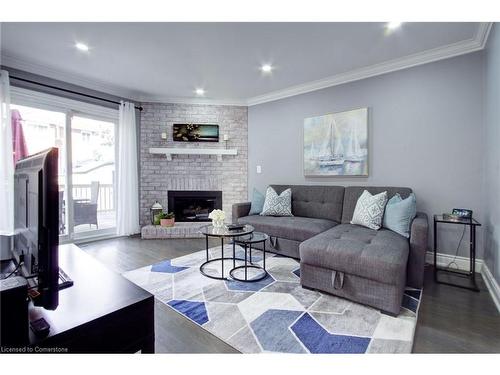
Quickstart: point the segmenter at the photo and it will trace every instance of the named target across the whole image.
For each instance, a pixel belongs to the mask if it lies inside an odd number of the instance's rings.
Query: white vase
[[[213,227],[216,228],[222,228],[224,225],[224,220],[222,219],[213,219],[212,222]]]

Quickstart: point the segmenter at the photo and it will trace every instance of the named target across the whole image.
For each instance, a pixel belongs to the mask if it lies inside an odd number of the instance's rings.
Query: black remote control
[[[244,228],[244,225],[238,224],[230,224],[232,225],[227,225],[228,230],[239,230]]]
[[[32,329],[36,337],[43,337],[47,336],[50,330],[50,326],[44,318],[41,318],[30,322],[31,329]]]

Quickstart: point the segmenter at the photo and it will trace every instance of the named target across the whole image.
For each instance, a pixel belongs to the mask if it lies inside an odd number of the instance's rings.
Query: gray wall
[[[484,244],[485,250],[484,259],[489,269],[494,276],[497,282],[500,282],[500,200],[499,196],[500,190],[500,30],[497,23],[495,24],[490,34],[487,47],[485,51],[485,151],[484,196],[485,212],[484,225]]]
[[[263,192],[268,184],[392,185],[413,187],[417,197],[418,210],[429,214],[432,240],[432,214],[448,212],[455,207],[471,208],[479,220],[483,219],[481,196],[483,157],[482,83],[483,61],[479,52],[301,95],[250,107],[249,114],[249,196],[254,186]],[[304,178],[302,166],[302,130],[303,118],[351,109],[369,106],[370,162],[368,178]],[[462,230],[456,226],[442,226],[439,252],[454,253]],[[466,234],[458,255],[466,255],[468,247],[468,234]],[[256,165],[262,165],[262,174],[256,174]],[[478,257],[482,257],[480,242]]]

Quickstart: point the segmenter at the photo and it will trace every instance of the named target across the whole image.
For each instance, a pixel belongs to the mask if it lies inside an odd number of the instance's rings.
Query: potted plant
[[[173,212],[169,212],[171,213],[161,213],[159,216],[160,221],[160,225],[163,227],[173,227],[175,223],[175,216]]]

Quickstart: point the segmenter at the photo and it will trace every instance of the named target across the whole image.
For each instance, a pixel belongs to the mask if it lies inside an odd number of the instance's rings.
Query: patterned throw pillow
[[[266,192],[266,196],[262,212],[261,211],[260,215],[265,216],[293,216],[291,209],[291,189],[287,189],[282,192],[279,196],[276,192],[272,187],[268,187]]]
[[[364,191],[357,201],[352,220],[351,219],[351,224],[361,225],[372,229],[377,230],[381,227],[385,206],[387,202],[387,192],[383,192],[375,195],[370,194],[366,189]]]

